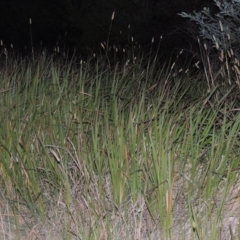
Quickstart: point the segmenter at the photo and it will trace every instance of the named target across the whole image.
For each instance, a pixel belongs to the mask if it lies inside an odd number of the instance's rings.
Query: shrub
[[[199,33],[199,37],[206,41],[211,43],[215,47],[218,49],[228,50],[232,49],[236,57],[240,60],[240,0],[233,0],[229,1],[225,0],[214,0],[215,4],[219,10],[219,12],[213,15],[208,8],[205,7],[201,12],[193,12],[193,14],[189,14],[184,12],[180,13],[179,15],[185,18],[189,18],[190,20],[195,22],[198,26]]]

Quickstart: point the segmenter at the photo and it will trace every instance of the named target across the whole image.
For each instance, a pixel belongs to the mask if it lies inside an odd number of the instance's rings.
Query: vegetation
[[[150,52],[149,56],[128,52],[121,63],[116,60],[110,61],[108,55],[109,46],[103,45],[106,54],[90,58],[85,62],[75,57],[69,59],[45,53],[34,54],[29,58],[22,59],[3,49],[0,76],[0,132],[1,220],[1,239],[174,239],[237,239],[240,230],[239,223],[239,140],[240,125],[238,68],[236,61],[229,72],[224,61],[220,73],[212,72],[210,61],[203,61],[203,72],[199,69],[178,69],[178,63],[181,58],[181,51],[173,63],[158,64],[157,53]],[[209,60],[206,49],[201,48],[203,58]]]
[[[201,12],[194,12],[194,14],[188,14],[184,12],[179,15],[185,18],[189,18],[191,21],[195,22],[198,27],[199,36],[207,42],[210,42],[212,46],[214,46],[217,50],[221,49],[230,51],[231,50],[238,59],[240,59],[239,50],[239,41],[240,37],[239,32],[239,24],[240,20],[239,15],[240,11],[239,10],[240,4],[239,0],[224,1],[214,0],[215,5],[219,9],[218,13],[213,15],[208,8],[205,7]]]
[[[150,52],[146,55],[132,37],[125,48],[110,45],[111,22],[107,41],[100,44],[104,52],[96,54],[84,61],[76,56],[70,57],[56,49],[54,53],[35,53],[33,47],[30,57],[21,58],[12,51],[2,47],[0,77],[0,162],[1,190],[0,201],[1,205],[0,232],[1,239],[214,239],[238,239],[240,230],[239,221],[239,163],[240,125],[239,104],[240,70],[239,61],[230,45],[222,46],[215,35],[210,39],[214,44],[218,57],[211,58],[212,48],[198,40],[199,48],[198,61],[193,64],[182,64],[184,57],[182,49],[172,61],[161,63],[158,52],[160,46],[154,47],[154,38],[150,47]],[[230,44],[232,37],[220,20],[212,25],[218,34],[217,28],[218,23],[222,37],[227,36]],[[32,29],[30,20],[30,33],[32,41]]]

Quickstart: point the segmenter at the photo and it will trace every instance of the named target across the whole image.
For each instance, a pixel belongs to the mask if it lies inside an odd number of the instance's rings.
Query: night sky
[[[131,42],[133,36],[134,41],[141,45],[143,50],[148,51],[153,37],[157,46],[160,36],[164,36],[161,45],[162,51],[168,55],[175,49],[188,48],[194,42],[187,30],[192,28],[191,24],[188,20],[180,18],[177,14],[184,11],[189,13],[194,10],[199,11],[204,7],[208,7],[213,8],[213,1],[195,0],[164,0],[166,1],[152,0],[147,1],[139,0],[37,0],[0,0],[0,7],[1,11],[0,18],[0,38],[6,48],[10,48],[11,44],[16,52],[30,52],[32,45],[36,51],[45,48],[52,52],[57,45],[62,49],[75,50],[79,53],[84,54],[90,53],[93,49],[97,51],[101,49],[100,44],[108,40],[110,44],[118,45],[123,47]],[[111,21],[112,12],[115,12],[115,19]],[[31,17],[32,25],[29,21]]]

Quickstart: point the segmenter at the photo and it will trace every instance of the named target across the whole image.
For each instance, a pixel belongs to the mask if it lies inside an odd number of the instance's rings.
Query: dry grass
[[[71,203],[69,207],[65,204],[65,198],[63,190],[60,192],[57,199],[47,195],[48,201],[46,204],[46,217],[44,221],[33,216],[31,212],[24,205],[20,205],[16,213],[12,212],[9,202],[1,196],[1,205],[0,238],[9,240],[18,239],[27,239],[31,240],[36,239],[42,240],[73,239],[128,239],[145,240],[149,239],[156,240],[161,239],[162,234],[159,222],[161,218],[158,213],[150,210],[152,208],[146,202],[146,196],[139,194],[135,203],[130,196],[125,202],[118,206],[114,204],[111,189],[110,176],[106,175],[104,181],[103,191],[100,191],[99,180],[97,176],[93,173],[91,177],[91,182],[86,192],[86,185],[77,185],[73,186],[71,194]],[[187,185],[190,178],[186,172],[183,176],[176,168],[176,179],[173,186],[173,224],[171,230],[171,239],[197,239],[193,229],[195,225],[189,218],[189,213]],[[238,239],[240,227],[239,219],[240,213],[240,180],[237,180],[231,187],[227,193],[227,197],[222,216],[222,224],[218,226],[217,231],[221,240]],[[201,225],[202,233],[205,237],[218,211],[223,194],[224,187],[218,189],[213,203],[198,198],[197,194],[192,196],[194,204],[193,208],[196,213]],[[152,192],[150,197],[154,198],[154,192]],[[209,215],[209,207],[212,208]]]

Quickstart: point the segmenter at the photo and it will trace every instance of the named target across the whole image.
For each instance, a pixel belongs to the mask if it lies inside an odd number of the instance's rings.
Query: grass
[[[159,65],[154,57],[139,57],[121,64],[110,65],[102,58],[90,59],[84,63],[76,58],[68,59],[58,58],[45,53],[32,58],[17,59],[10,56],[0,74],[0,164],[1,188],[0,239],[238,239],[240,229],[239,222],[239,148],[240,116],[237,109],[238,101],[235,88],[215,82],[211,85],[210,80],[205,83],[201,74],[175,70],[175,65]]]

